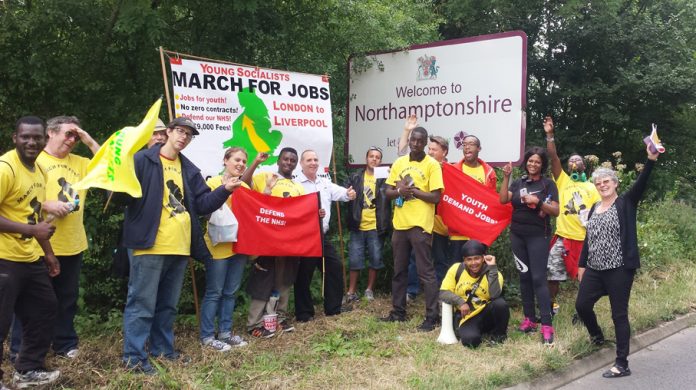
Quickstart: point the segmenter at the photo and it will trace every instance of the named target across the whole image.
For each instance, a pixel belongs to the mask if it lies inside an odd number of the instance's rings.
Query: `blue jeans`
[[[370,259],[370,263],[369,268],[378,270],[384,268],[381,253],[382,243],[376,230],[362,231],[351,231],[349,246],[349,251],[350,271],[357,271],[365,268],[365,252],[366,248]]]
[[[233,315],[237,292],[240,287],[245,265],[247,261],[247,255],[238,254],[225,259],[209,259],[205,261],[206,275],[206,290],[201,307],[200,336],[201,342],[214,338],[215,326],[215,318],[217,314],[219,335],[220,339],[231,337],[232,333]]]
[[[166,357],[175,356],[173,327],[187,263],[187,256],[171,255],[136,255],[131,258],[127,300],[124,312],[124,324],[123,328],[124,340],[123,361],[130,366],[140,365],[149,366],[148,356],[145,350],[145,344],[149,340],[150,354],[156,356],[162,355]]]

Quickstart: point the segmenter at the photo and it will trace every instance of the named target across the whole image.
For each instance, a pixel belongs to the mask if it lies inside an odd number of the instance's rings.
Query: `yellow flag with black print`
[[[115,132],[102,145],[90,162],[87,168],[87,173],[81,181],[73,185],[73,189],[80,190],[94,187],[116,192],[124,192],[134,197],[138,198],[142,196],[141,186],[136,176],[134,164],[134,154],[146,145],[152,134],[159,114],[162,102],[161,97],[152,106],[141,123],[136,127],[129,126]]]

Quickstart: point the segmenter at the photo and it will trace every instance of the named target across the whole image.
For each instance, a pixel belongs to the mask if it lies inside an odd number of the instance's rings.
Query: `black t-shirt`
[[[520,192],[526,190],[529,195],[536,195],[540,200],[544,201],[548,200],[558,202],[558,191],[554,181],[542,176],[541,180],[532,181],[525,178],[518,179],[511,183],[509,190],[512,194],[512,199],[511,201],[513,208],[512,220],[510,228],[512,233],[525,236],[547,236],[552,233],[549,215],[545,215],[543,218],[539,216],[540,209],[535,205],[533,209],[522,203]]]

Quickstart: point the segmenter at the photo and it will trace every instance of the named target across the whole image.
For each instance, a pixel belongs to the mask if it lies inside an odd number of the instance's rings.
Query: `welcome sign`
[[[365,59],[352,57],[350,63],[349,100],[347,104],[347,152],[356,164],[361,164],[366,150],[373,145],[383,149],[383,163],[391,163],[396,159],[398,142],[408,115],[417,115],[419,125],[427,129],[430,135],[438,135],[450,140],[450,160],[458,160],[461,156],[456,151],[465,135],[472,134],[478,137],[482,144],[481,158],[490,163],[498,164],[521,160],[524,146],[526,95],[526,35],[522,32],[505,33],[446,41],[414,46],[406,50],[368,55],[367,59],[379,65],[363,70]]]

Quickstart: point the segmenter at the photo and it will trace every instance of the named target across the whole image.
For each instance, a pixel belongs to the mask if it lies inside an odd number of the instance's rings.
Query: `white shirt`
[[[319,192],[321,204],[321,208],[325,210],[326,214],[322,221],[323,227],[323,232],[326,233],[329,229],[329,223],[331,215],[331,201],[340,201],[345,202],[350,200],[347,194],[347,189],[333,183],[329,180],[318,175],[317,176],[315,181],[312,181],[305,176],[301,171],[295,179],[296,182],[300,183],[308,194],[310,193]]]

